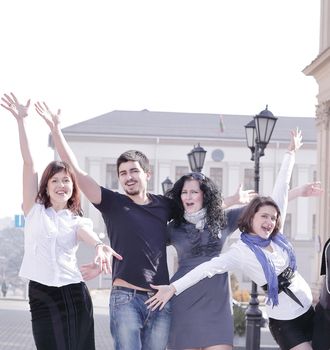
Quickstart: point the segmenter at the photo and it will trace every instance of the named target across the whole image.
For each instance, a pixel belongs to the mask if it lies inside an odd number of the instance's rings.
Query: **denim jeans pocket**
[[[171,314],[172,312],[171,301],[168,301],[164,307],[163,309],[166,313]]]
[[[133,296],[132,294],[124,292],[119,292],[115,291],[111,293],[110,304],[110,306],[114,306],[114,307],[127,304],[132,300]]]

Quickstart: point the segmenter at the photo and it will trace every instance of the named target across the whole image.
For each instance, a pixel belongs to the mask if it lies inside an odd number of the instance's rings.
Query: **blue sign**
[[[25,220],[24,215],[15,215],[15,227],[18,228],[23,228],[25,224]]]

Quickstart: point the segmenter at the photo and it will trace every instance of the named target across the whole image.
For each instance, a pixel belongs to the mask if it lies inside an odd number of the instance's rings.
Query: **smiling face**
[[[264,239],[268,239],[271,234],[273,231],[277,222],[277,212],[276,208],[270,205],[265,205],[260,207],[258,211],[255,214],[252,221],[252,231],[251,233],[255,234]]]
[[[187,213],[194,213],[202,209],[203,205],[203,193],[197,180],[192,179],[190,180],[186,180],[183,186],[181,193],[181,199],[184,209]]]
[[[136,196],[145,195],[147,188],[147,182],[150,177],[149,173],[144,171],[140,165],[138,161],[128,161],[120,164],[118,170],[118,174],[120,183],[123,189],[128,196]]]
[[[73,190],[73,183],[71,177],[63,170],[62,170],[51,177],[48,181],[47,186],[47,190],[50,200],[51,205],[53,206],[55,210],[67,208],[67,201],[71,198]]]

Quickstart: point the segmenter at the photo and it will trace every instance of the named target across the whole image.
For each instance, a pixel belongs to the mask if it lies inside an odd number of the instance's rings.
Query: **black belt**
[[[120,286],[115,286],[117,285],[113,286],[112,285],[112,290],[120,290],[124,291],[129,292],[135,295],[135,294],[139,294],[144,295],[149,297],[149,298],[156,294],[156,291],[151,291],[139,290],[131,288]]]
[[[281,293],[282,291],[286,294],[293,300],[302,307],[304,307],[303,305],[293,292],[289,289],[290,284],[295,272],[289,267],[288,267],[279,275],[278,276],[278,293]],[[262,289],[266,292],[268,291],[268,284],[261,286]]]

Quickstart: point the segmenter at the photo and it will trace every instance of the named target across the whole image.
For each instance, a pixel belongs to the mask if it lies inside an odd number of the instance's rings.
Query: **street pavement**
[[[33,339],[32,334],[29,307],[27,300],[8,298],[0,298],[0,350],[36,350]],[[92,290],[91,295],[93,300],[94,310],[95,334],[96,350],[114,350],[112,340],[110,335],[109,324],[109,313],[108,308],[109,290]],[[261,349],[273,350],[278,349],[271,336],[268,329],[261,328]],[[235,339],[235,349],[245,349],[245,338]]]
[[[33,339],[32,334],[28,300],[3,298],[4,299],[0,299],[0,350],[36,350]],[[95,335],[96,349],[99,350],[113,350],[113,346],[109,328],[109,319],[108,304],[109,290],[102,290],[100,291],[91,291],[93,301],[94,309]]]

